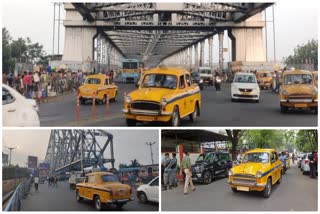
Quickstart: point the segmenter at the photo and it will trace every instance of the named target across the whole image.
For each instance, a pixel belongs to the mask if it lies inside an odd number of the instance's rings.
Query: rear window
[[[117,177],[114,175],[102,175],[101,177],[103,182],[119,182]]]
[[[85,80],[85,84],[100,84],[101,82],[101,80],[97,78],[88,78]]]

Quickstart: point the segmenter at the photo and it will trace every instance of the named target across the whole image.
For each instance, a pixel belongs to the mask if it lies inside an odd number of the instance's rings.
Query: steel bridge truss
[[[113,140],[113,135],[103,130],[52,130],[50,136],[49,142],[45,159],[45,163],[46,162],[50,164],[50,173],[56,173],[70,171],[79,171],[84,168],[89,167],[103,167],[103,164],[107,163],[111,163],[113,169],[114,165]],[[108,146],[110,147],[110,158],[108,159],[104,158],[104,154]],[[98,136],[105,140],[105,144],[98,143],[97,138]]]
[[[215,34],[231,27],[262,11],[273,3],[224,3],[219,3],[120,3],[72,3],[75,8],[89,24],[95,23],[99,30],[103,32],[104,37],[112,41],[123,57],[139,59],[149,66],[155,66],[168,57],[195,44],[200,42]],[[102,56],[101,52],[98,57]]]

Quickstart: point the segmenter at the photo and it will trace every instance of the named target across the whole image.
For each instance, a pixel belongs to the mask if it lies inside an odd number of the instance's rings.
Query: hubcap
[[[96,199],[96,207],[99,211],[101,207],[101,204],[100,199]]]
[[[178,117],[176,111],[175,111],[173,115],[173,124],[174,126],[178,126]]]
[[[271,186],[269,181],[268,183],[268,195],[270,195],[271,191]]]

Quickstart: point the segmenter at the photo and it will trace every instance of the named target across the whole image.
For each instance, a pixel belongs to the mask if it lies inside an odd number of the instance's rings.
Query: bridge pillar
[[[189,50],[189,68],[192,69],[192,60],[193,62],[192,52],[193,46],[190,46],[188,50]]]
[[[195,60],[195,64],[194,64],[196,71],[198,69],[199,65],[199,57],[198,53],[199,55],[198,50],[198,43],[194,44],[194,50]]]
[[[212,55],[213,47],[213,36],[211,36],[208,38],[209,48],[209,55],[208,53],[209,57],[209,66],[212,70],[213,66],[213,59]]]
[[[65,37],[64,48],[63,59],[61,60],[68,61],[74,61],[83,62],[89,60],[87,59],[93,60],[93,53],[94,41],[93,43],[94,38],[97,33],[97,29],[95,28],[77,27],[71,27],[65,26]]]
[[[218,33],[219,45],[219,72],[222,72],[223,70],[223,60],[224,62],[223,55],[223,43],[224,33],[223,31]]]
[[[204,66],[204,48],[205,40],[204,40],[200,42],[200,57],[199,66]]]

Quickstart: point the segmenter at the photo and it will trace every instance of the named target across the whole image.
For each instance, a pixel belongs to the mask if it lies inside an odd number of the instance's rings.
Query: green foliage
[[[299,151],[308,152],[315,151],[313,150],[318,149],[318,135],[317,130],[299,130],[297,133],[296,141],[295,142],[299,150]]]
[[[313,64],[315,70],[318,70],[318,41],[313,39],[310,42],[309,40],[307,44],[299,45],[294,49],[294,54],[289,56],[288,57],[284,59],[284,63],[289,66],[292,66],[297,67],[298,64],[304,64],[306,61],[307,60]]]
[[[270,148],[279,149],[283,147],[283,130],[247,130],[244,135],[242,139],[242,142],[246,142],[250,149],[255,148]]]
[[[135,160],[131,160],[131,164],[122,164],[124,163],[119,164],[119,169],[122,168],[129,168],[140,167],[141,165],[137,159],[133,159]]]

